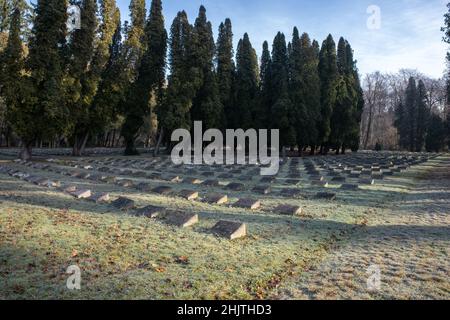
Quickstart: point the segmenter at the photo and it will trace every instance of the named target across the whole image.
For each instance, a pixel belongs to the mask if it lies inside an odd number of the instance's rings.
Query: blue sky
[[[321,43],[330,32],[337,40],[341,35],[348,39],[355,51],[355,57],[358,61],[358,66],[362,74],[378,70],[386,72],[395,72],[402,68],[416,69],[432,77],[441,77],[445,68],[445,57],[447,46],[441,41],[442,35],[440,29],[443,24],[443,16],[446,11],[447,0],[277,0],[163,0],[164,13],[168,29],[177,12],[183,9],[187,12],[191,23],[193,23],[198,12],[198,8],[202,4],[206,7],[208,19],[213,23],[215,38],[219,24],[227,17],[232,20],[235,42],[247,31],[254,46],[259,54],[264,40],[268,40],[270,44],[278,31],[283,31],[290,39],[294,25],[302,32],[307,32]],[[367,26],[367,21],[370,16],[366,9],[371,5],[377,5],[381,11],[381,29],[370,30]],[[128,20],[128,10],[129,0],[117,0],[122,12],[122,20]],[[147,0],[149,6],[151,0]]]

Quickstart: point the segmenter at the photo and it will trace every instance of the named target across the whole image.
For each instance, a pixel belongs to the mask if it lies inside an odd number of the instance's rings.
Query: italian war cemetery
[[[418,26],[414,35],[402,35],[384,0],[377,6],[351,11],[358,18],[346,25],[333,23],[336,15],[351,13],[324,9],[313,25],[305,14],[315,15],[321,4],[306,6],[301,0],[272,9],[274,1],[218,3],[193,1],[183,5],[161,0],[37,0],[33,6],[27,1],[0,0],[0,75],[0,300],[450,300],[450,119],[448,53],[450,38],[450,8],[435,0],[392,4],[407,24]],[[427,41],[422,48],[442,48],[437,65],[412,53],[419,40]],[[368,42],[363,35],[388,42],[399,38],[402,48]],[[241,12],[254,12],[255,17],[271,16],[277,23],[242,18]],[[434,21],[438,28],[419,28],[424,21]],[[415,20],[406,12],[419,12],[427,18]],[[379,59],[368,53],[373,49],[380,53]]]

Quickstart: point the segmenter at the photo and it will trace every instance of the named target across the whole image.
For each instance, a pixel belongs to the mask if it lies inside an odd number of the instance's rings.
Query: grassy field
[[[308,187],[301,188],[306,196],[297,200],[270,196],[261,197],[264,209],[253,211],[189,201],[177,197],[161,196],[108,184],[70,178],[52,172],[38,171],[41,175],[101,192],[108,192],[112,197],[127,196],[142,206],[151,204],[200,214],[200,223],[191,228],[181,229],[152,219],[136,217],[113,209],[110,205],[78,200],[58,190],[40,187],[0,173],[0,299],[337,299],[449,299],[450,189],[449,156],[443,156],[358,191],[336,191],[339,199],[330,202],[309,197],[315,190]],[[241,221],[248,225],[249,235],[242,240],[230,241],[211,234],[210,229],[219,220]],[[372,264],[380,265],[382,273],[380,291],[367,290],[367,268]],[[68,291],[66,269],[71,265],[78,265],[82,272],[81,290]],[[298,217],[283,216],[269,211],[279,204],[295,204],[303,207],[303,215]],[[255,196],[249,192],[227,192],[231,203],[243,196]],[[35,170],[4,160],[3,164],[29,171]],[[182,190],[184,185],[172,185],[175,190]],[[206,190],[193,185],[201,192]]]

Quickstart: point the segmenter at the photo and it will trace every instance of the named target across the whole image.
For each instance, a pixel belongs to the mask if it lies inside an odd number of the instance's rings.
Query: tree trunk
[[[77,157],[79,157],[83,155],[88,138],[89,134],[87,133],[79,135],[75,135],[75,139],[72,152],[72,156]]]
[[[139,153],[136,148],[135,143],[135,139],[133,138],[128,137],[125,141],[125,150],[124,155],[127,156],[132,156],[139,155]]]
[[[157,143],[156,142],[154,153],[154,157],[157,157],[158,155],[160,146],[162,142],[164,133],[164,129],[162,128],[161,127],[160,132]]]
[[[28,143],[23,143],[23,145],[22,150],[21,150],[19,155],[20,159],[26,161],[30,161],[32,158],[32,143]]]

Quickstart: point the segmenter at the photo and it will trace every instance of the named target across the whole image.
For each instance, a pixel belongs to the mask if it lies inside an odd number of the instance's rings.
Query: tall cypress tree
[[[220,128],[223,117],[223,107],[220,101],[219,92],[216,75],[214,69],[213,60],[215,52],[215,45],[212,32],[212,24],[207,20],[205,7],[201,6],[199,10],[199,14],[195,22],[192,38],[193,53],[192,57],[194,62],[193,73],[196,77],[194,83],[198,85],[192,107],[191,116],[193,121],[203,121],[204,128]]]
[[[29,159],[31,155],[31,150],[34,142],[45,138],[54,139],[56,135],[63,133],[68,125],[68,112],[65,102],[64,91],[62,86],[64,74],[63,69],[64,65],[63,58],[66,39],[67,1],[57,0],[39,0],[36,9],[36,16],[33,26],[32,35],[29,46],[29,57],[27,67],[29,76],[23,80],[22,92],[21,97],[24,104],[14,112],[14,130],[21,138],[24,148],[21,154],[22,159]]]
[[[425,147],[428,152],[440,152],[445,148],[446,134],[447,134],[445,126],[445,122],[440,116],[435,114],[431,114],[428,123],[427,133],[425,141]]]
[[[167,47],[167,33],[164,26],[164,18],[162,12],[162,5],[161,0],[153,0],[148,21],[146,27],[145,39],[146,45],[146,49],[141,60],[137,79],[132,86],[127,100],[126,119],[122,129],[122,135],[124,136],[126,148],[125,155],[133,155],[138,154],[135,144],[135,140],[140,128],[144,122],[144,117],[151,113],[151,98],[153,97],[157,103],[161,103],[162,97],[162,92],[165,79],[165,66]]]
[[[66,78],[68,105],[70,111],[71,123],[71,132],[69,133],[72,138],[74,156],[80,156],[87,141],[90,124],[89,121],[89,111],[91,99],[91,94],[90,67],[94,53],[94,44],[97,26],[97,20],[96,16],[97,10],[97,5],[95,0],[83,0],[81,4],[81,28],[73,31],[69,45],[69,49],[70,59],[68,76]]]
[[[271,92],[271,65],[272,63],[271,54],[269,50],[269,45],[267,41],[264,41],[262,53],[260,66],[259,101],[259,110],[261,111],[256,119],[256,126],[259,128],[270,128],[271,124],[271,109],[273,102]]]
[[[0,56],[0,94],[3,98],[6,106],[6,119],[10,124],[17,128],[16,120],[20,120],[22,115],[21,110],[23,106],[22,99],[23,92],[22,83],[22,74],[24,70],[24,59],[22,46],[22,42],[20,38],[20,24],[21,14],[20,10],[16,8],[11,16],[7,46]]]
[[[271,83],[272,81],[271,92],[274,100],[274,104],[271,108],[272,124],[272,128],[279,129],[280,131],[280,145],[283,147],[288,147],[295,146],[296,142],[296,131],[292,121],[293,117],[292,103],[289,97],[288,86],[289,79],[288,76],[288,58],[287,47],[285,37],[280,31],[274,40],[272,55],[271,76]]]
[[[217,67],[217,77],[220,99],[224,109],[224,126],[226,122],[231,121],[230,117],[233,113],[233,97],[232,92],[235,73],[235,65],[233,59],[234,54],[233,51],[233,37],[231,20],[226,18],[225,22],[220,24],[217,45],[217,55],[216,59]]]
[[[320,51],[319,74],[321,85],[321,117],[318,128],[319,134],[319,140],[322,145],[322,152],[325,151],[331,132],[331,118],[336,98],[336,87],[339,75],[338,73],[336,53],[336,46],[332,36],[330,34],[323,43]]]
[[[317,128],[320,112],[320,82],[318,74],[318,59],[316,51],[312,44],[308,34],[304,33],[300,38],[298,29],[294,28],[292,44],[292,52],[290,58],[290,95],[293,106],[295,116],[294,118],[297,136],[297,140],[300,150],[307,146],[312,146],[313,150],[318,142],[318,135]]]
[[[189,22],[185,10],[178,13],[172,24],[170,34],[169,44],[170,48],[169,59],[170,70],[171,72],[168,78],[168,86],[163,103],[157,109],[157,113],[161,128],[160,139],[162,138],[165,142],[170,143],[170,137],[173,131],[179,128],[183,128],[189,130],[191,129],[191,119],[190,115],[192,104],[197,88],[198,74],[196,74],[192,59],[193,53],[192,43],[193,29]]]
[[[421,152],[424,147],[426,133],[430,116],[429,111],[426,104],[427,98],[427,93],[424,82],[420,79],[417,89],[417,119],[416,123],[415,144],[415,152]]]
[[[109,58],[104,69],[103,69],[96,94],[93,100],[92,107],[90,114],[91,117],[90,124],[92,132],[102,132],[109,125],[117,121],[121,106],[125,100],[126,89],[128,88],[128,75],[125,73],[127,60],[123,50],[120,13],[117,9],[116,14],[116,26],[114,34],[112,38],[112,42],[109,47]]]
[[[127,58],[127,67],[126,71],[131,83],[135,81],[137,76],[139,66],[141,58],[145,49],[145,35],[146,13],[145,0],[131,0],[129,8],[130,12],[130,25],[127,25],[124,29],[126,34],[126,38],[123,49],[124,53]]]
[[[256,101],[258,90],[258,73],[259,75],[257,56],[255,51],[251,44],[248,34],[246,33],[243,38],[239,42],[236,58],[237,65],[236,78],[235,103],[235,108],[233,113],[234,118],[231,124],[233,128],[239,128],[248,129],[253,127],[253,121],[257,116],[258,110]]]

